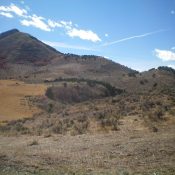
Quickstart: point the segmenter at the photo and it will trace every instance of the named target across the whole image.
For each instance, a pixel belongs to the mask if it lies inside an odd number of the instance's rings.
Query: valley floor
[[[115,174],[121,175],[134,174],[142,175],[140,174],[161,175],[175,175],[175,131],[174,122],[167,123],[159,128],[158,132],[153,132],[143,125],[139,117],[135,116],[130,116],[120,120],[122,121],[118,131],[111,131],[107,133],[89,134],[78,135],[74,136],[64,135],[36,136],[13,136],[15,137],[0,136],[0,175],[15,174],[50,174],[54,175],[59,174]]]

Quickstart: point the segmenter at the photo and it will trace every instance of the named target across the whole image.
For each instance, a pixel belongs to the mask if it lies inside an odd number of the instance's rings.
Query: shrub
[[[48,88],[47,88],[46,92],[46,96],[50,98],[50,99],[54,99],[54,93],[53,95],[52,88],[50,87]]]
[[[37,140],[33,140],[29,145],[29,146],[38,145],[39,145],[38,141]]]
[[[154,74],[153,72],[152,77],[155,78],[156,76],[155,72]]]
[[[44,82],[48,83],[49,82],[61,82],[59,81],[63,82],[61,81],[66,82],[75,82],[79,83],[82,82],[86,82],[90,87],[94,87],[96,85],[101,85],[105,87],[106,89],[106,96],[114,96],[118,94],[120,94],[124,92],[124,90],[122,89],[117,88],[106,82],[94,80],[87,79],[81,78],[80,79],[76,78],[58,78],[52,81],[45,80]],[[47,96],[52,99],[53,99],[53,91],[52,93],[51,88],[47,88],[49,89],[46,92],[46,96]]]
[[[64,130],[63,124],[62,121],[59,121],[54,124],[56,125],[53,125],[52,130],[54,133],[59,134],[63,134]]]
[[[127,74],[129,75],[127,76],[132,77],[136,77],[136,74],[138,74],[134,72],[131,72]]]
[[[158,86],[157,85],[159,84],[155,83],[153,85],[154,88]]]
[[[159,69],[157,70],[161,70],[170,72],[174,74],[175,74],[175,69],[165,66],[161,66],[157,68]]]
[[[51,103],[49,103],[48,108],[48,113],[52,113],[53,111],[53,104]]]
[[[142,79],[140,82],[141,85],[144,85],[144,81]]]
[[[76,121],[73,126],[72,135],[82,134],[86,133],[87,129],[89,125],[89,123],[87,120],[83,122],[80,122]]]
[[[108,115],[108,117],[101,119],[100,122],[102,128],[110,127],[112,131],[113,130],[118,130],[119,120],[119,116],[115,116],[109,117]]]
[[[154,110],[152,109],[153,110],[147,113],[149,120],[154,121],[155,121],[155,122],[163,119],[164,114],[162,110],[163,109],[158,108]]]

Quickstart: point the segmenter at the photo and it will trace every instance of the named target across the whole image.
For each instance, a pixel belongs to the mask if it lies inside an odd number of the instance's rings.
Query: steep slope
[[[135,71],[112,61],[99,56],[91,55],[85,55],[81,56],[72,54],[63,54],[57,51],[53,48],[43,43],[37,39],[30,35],[19,31],[16,29],[14,29],[0,34],[0,78],[6,79],[11,78],[30,81],[35,82],[43,81],[46,79],[53,79],[61,77],[71,77],[82,78],[95,79],[114,82],[114,84],[121,84],[117,82],[121,79],[123,74],[133,73]]]
[[[8,63],[25,64],[44,65],[50,62],[50,60],[60,53],[54,49],[50,47],[28,34],[20,32],[16,29],[12,29],[12,30],[0,34],[0,57],[1,61],[5,59],[7,64]]]
[[[15,29],[0,34],[0,79],[16,79],[29,82],[43,82],[46,80],[53,80],[60,78],[69,78],[86,79],[102,81],[110,83],[112,85],[130,92],[148,92],[154,90],[159,90],[167,88],[173,88],[175,84],[175,74],[173,71],[166,67],[155,69],[140,73],[125,66],[119,64],[100,56],[90,55],[83,55],[81,56],[73,54],[65,54],[61,53],[53,48],[43,43],[34,37],[28,34],[21,32]]]

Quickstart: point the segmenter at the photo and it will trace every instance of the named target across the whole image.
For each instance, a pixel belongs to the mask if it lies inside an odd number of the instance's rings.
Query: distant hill
[[[167,91],[173,90],[175,93],[175,70],[171,68],[167,67],[159,67],[156,69],[154,68],[144,72],[142,72],[133,77],[127,81],[125,85],[129,91],[136,92],[152,92],[161,93],[162,91],[169,90]]]
[[[81,56],[72,54],[64,54],[45,44],[40,41],[34,37],[28,34],[21,32],[16,29],[11,30],[0,34],[0,66],[1,78],[17,78],[24,79],[28,78],[28,80],[37,81],[47,79],[52,79],[60,77],[83,77],[95,79],[104,79],[108,80],[115,75],[116,77],[120,77],[124,74],[135,72],[135,71],[112,61],[99,56],[91,55],[85,55]]]
[[[29,82],[43,82],[47,80],[51,81],[60,78],[73,78],[82,79],[82,78],[107,82],[114,86],[118,88],[124,89],[131,92],[144,92],[161,89],[165,87],[169,87],[173,88],[175,84],[175,75],[174,70],[166,67],[160,67],[157,69],[152,69],[148,71],[140,73],[127,67],[112,61],[100,56],[90,55],[84,55],[66,54],[62,53],[51,47],[43,43],[34,37],[26,33],[21,32],[16,29],[13,29],[6,32],[0,34],[0,79],[17,79]]]
[[[57,55],[62,54],[49,46],[43,43],[37,39],[30,35],[25,33],[20,32],[16,29],[12,29],[12,30],[0,34],[0,56],[1,60],[6,58],[6,62],[9,63],[25,64],[44,65],[48,63]]]

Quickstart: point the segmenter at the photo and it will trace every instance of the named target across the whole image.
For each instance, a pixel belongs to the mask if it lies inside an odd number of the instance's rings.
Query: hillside
[[[111,61],[99,56],[89,55],[85,55],[81,56],[72,54],[63,54],[59,52],[30,35],[19,31],[15,29],[11,30],[1,34],[0,37],[0,78],[6,79],[11,78],[30,81],[35,82],[42,81],[46,79],[53,79],[61,77],[82,77],[86,78],[103,80],[107,81],[113,80],[115,75],[115,79],[120,80],[123,74],[131,73],[135,71],[126,67]]]
[[[7,63],[22,64],[44,65],[48,63],[57,55],[61,54],[61,53],[41,42],[39,40],[28,34],[20,32],[16,29],[12,29],[12,30],[0,34],[0,57],[1,59],[5,59]]]
[[[154,88],[160,89],[163,87],[173,87],[175,83],[175,76],[174,72],[169,69],[154,69],[144,72],[140,73],[124,66],[102,57],[93,55],[82,55],[82,56],[71,54],[64,54],[43,43],[37,39],[30,35],[19,31],[17,29],[13,29],[4,33],[0,34],[0,79],[16,79],[29,82],[42,82],[46,80],[54,80],[60,78],[82,78],[102,81],[107,82],[119,88],[132,92],[138,91],[139,92],[148,91]]]
[[[126,86],[128,91],[136,93],[139,92],[153,92],[161,93],[161,91],[166,90],[175,90],[175,70],[171,68],[167,67],[159,67],[156,69],[151,69],[147,71],[136,74],[128,79],[128,81],[125,81],[125,86]]]

